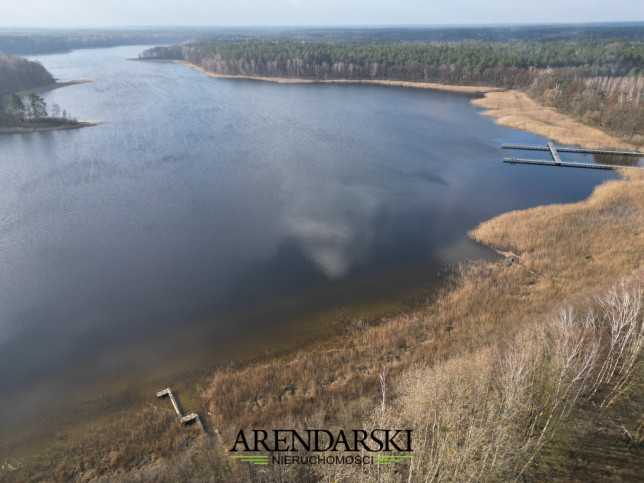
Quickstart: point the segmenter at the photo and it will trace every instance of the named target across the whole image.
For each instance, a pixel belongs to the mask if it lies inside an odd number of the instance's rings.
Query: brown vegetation
[[[498,92],[489,92],[482,98],[471,101],[476,105],[486,109],[483,114],[496,118],[498,124],[531,132],[547,138],[562,144],[589,147],[604,147],[628,149],[634,149],[636,146],[627,140],[619,140],[603,132],[599,129],[584,124],[556,111],[555,107],[547,107],[528,97],[526,93],[515,90]]]
[[[405,372],[398,380],[398,397],[386,411],[376,411],[364,427],[414,428],[414,459],[402,469],[399,464],[385,467],[364,466],[322,467],[315,469],[333,481],[400,481],[408,478],[412,481],[504,481],[537,476],[540,470],[533,463],[542,457],[542,450],[565,425],[568,417],[582,399],[593,401],[596,406],[593,416],[599,415],[619,398],[621,390],[629,386],[636,374],[644,345],[644,292],[636,279],[632,285],[621,284],[602,294],[594,303],[597,307],[580,314],[568,307],[546,322],[529,324],[508,339],[430,368],[420,367]],[[635,435],[641,420],[628,421],[629,429]]]
[[[584,290],[599,286],[624,273],[630,273],[640,267],[644,259],[644,223],[644,177],[635,172],[635,179],[608,182],[597,188],[589,200],[575,204],[540,207],[525,211],[508,213],[483,224],[471,234],[477,240],[503,250],[512,250],[519,256],[520,264],[504,265],[474,264],[462,267],[454,282],[454,287],[425,309],[386,321],[374,320],[347,321],[341,349],[325,347],[298,355],[290,361],[277,361],[240,371],[220,371],[205,394],[218,425],[234,424],[244,426],[273,418],[277,419],[299,408],[333,408],[338,400],[357,399],[362,393],[371,399],[376,392],[378,367],[387,363],[392,369],[416,363],[432,364],[460,350],[472,348],[505,332],[533,315],[548,312],[552,306]]]
[[[489,86],[526,92],[543,106],[550,107],[585,124],[638,145],[644,143],[644,108],[641,97],[644,81],[642,77],[642,51],[640,42],[571,39],[567,41],[515,42],[459,42],[452,44],[408,43],[255,41],[237,42],[216,41],[151,48],[138,55],[143,59],[180,60],[216,77],[249,78],[282,82],[360,82],[421,87],[458,86],[467,92],[488,92],[494,88],[474,86]],[[550,116],[537,116],[539,133],[548,133],[541,121],[548,123]],[[557,129],[555,135],[559,140],[568,134]],[[521,118],[510,122],[513,126],[524,122]],[[605,140],[593,139],[600,143]]]
[[[544,105],[555,109],[587,125],[595,127],[639,145],[644,144],[644,105],[642,101],[641,92],[644,87],[644,80],[641,76],[613,77],[588,77],[569,75],[564,71],[538,77],[527,91],[529,95]]]

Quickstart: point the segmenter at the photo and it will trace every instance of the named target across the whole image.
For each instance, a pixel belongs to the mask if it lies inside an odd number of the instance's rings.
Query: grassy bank
[[[276,77],[249,76],[241,75],[227,75],[214,73],[194,64],[183,61],[170,61],[184,64],[211,77],[218,78],[256,80],[268,82],[283,83],[307,83],[330,84],[351,84],[374,85],[381,85],[399,87],[409,87],[472,94],[484,94],[490,92],[502,91],[502,89],[493,87],[475,86],[460,86],[426,82],[416,82],[389,80],[354,80],[342,79],[316,80]]]

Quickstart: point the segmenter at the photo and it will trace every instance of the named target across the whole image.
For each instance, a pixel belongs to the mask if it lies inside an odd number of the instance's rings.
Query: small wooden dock
[[[564,152],[621,156],[631,156],[644,157],[644,152],[640,151],[632,151],[605,149],[577,148],[555,147],[552,142],[548,142],[547,146],[535,145],[501,144],[502,149],[530,150],[535,151],[549,151],[551,156],[552,160],[540,160],[511,157],[504,157],[502,162],[512,164],[520,164],[569,167],[580,168],[610,170],[625,168],[636,169],[644,169],[644,167],[591,163],[566,162],[561,159],[559,152]]]
[[[200,418],[197,413],[191,413],[184,416],[170,388],[166,388],[156,392],[157,398],[162,398],[166,396],[169,398],[178,416],[181,423],[186,424],[193,422],[199,426],[205,434],[205,429]]]

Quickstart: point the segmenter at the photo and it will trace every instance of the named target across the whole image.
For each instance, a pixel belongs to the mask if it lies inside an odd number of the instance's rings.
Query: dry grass
[[[496,118],[498,124],[505,126],[528,131],[566,145],[578,145],[586,147],[600,147],[630,149],[635,149],[634,145],[611,136],[599,130],[576,121],[552,108],[545,107],[527,96],[524,92],[513,90],[505,91],[487,92],[483,98],[474,100],[473,104],[487,109],[482,114]]]
[[[530,292],[534,295],[547,295],[554,290],[572,294],[599,283],[607,277],[614,277],[622,273],[630,273],[644,263],[644,172],[632,170],[622,174],[631,180],[609,181],[597,187],[589,199],[580,203],[539,207],[528,210],[508,213],[483,223],[470,233],[471,238],[500,250],[512,251],[520,257],[521,264],[525,269],[534,271],[538,281]]]
[[[619,398],[618,393],[633,380],[641,363],[644,346],[644,292],[641,287],[642,279],[637,279],[629,284],[621,284],[604,293],[591,303],[597,307],[581,314],[568,307],[544,323],[538,321],[525,327],[511,341],[484,348],[432,368],[420,367],[407,371],[398,379],[398,397],[386,411],[376,410],[370,420],[364,422],[365,427],[413,428],[414,459],[410,463],[379,467],[375,466],[317,467],[317,471],[328,481],[506,481],[534,477],[534,462],[548,443],[566,427],[567,418],[583,399],[596,404],[595,417]],[[630,425],[637,429],[638,422]]]

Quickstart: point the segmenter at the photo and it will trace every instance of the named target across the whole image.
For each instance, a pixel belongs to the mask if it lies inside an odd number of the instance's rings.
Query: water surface
[[[108,394],[116,401],[138,401],[143,396],[116,397],[149,386],[189,381],[191,371],[222,363],[244,348],[251,334],[260,334],[252,347],[323,335],[324,322],[346,312],[396,306],[407,295],[435,284],[442,269],[460,260],[490,255],[467,239],[467,231],[499,213],[547,203],[576,201],[587,196],[598,182],[615,176],[610,172],[502,165],[501,142],[546,144],[543,138],[496,125],[469,103],[468,97],[437,91],[357,85],[280,84],[211,78],[182,65],[126,61],[146,47],[117,47],[37,57],[60,80],[90,78],[94,81],[44,93],[47,104],[56,103],[81,120],[103,122],[98,126],[74,130],[0,136],[0,451],[26,422],[51,421],[51,414],[101,412],[100,399]]]

